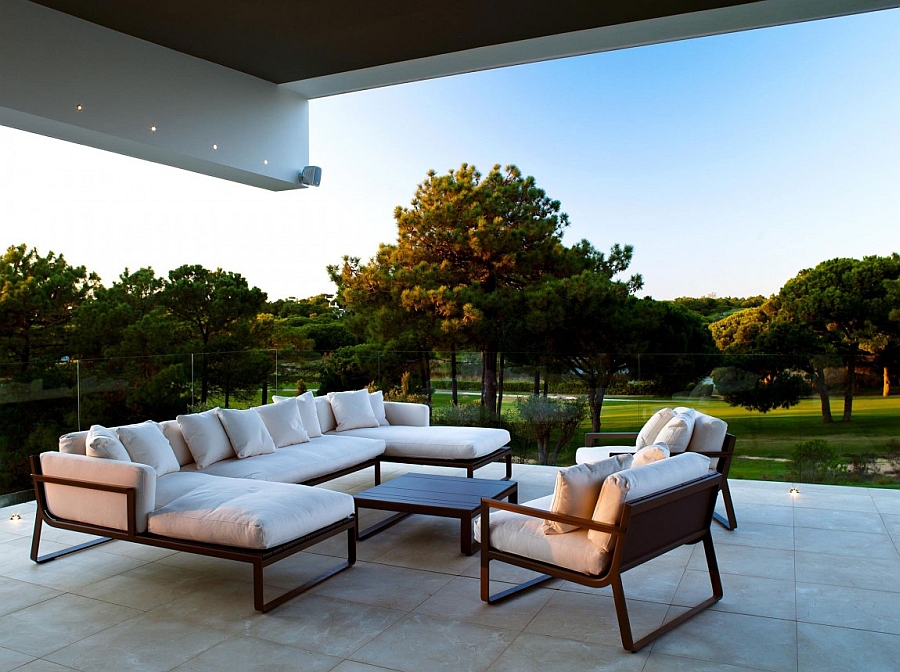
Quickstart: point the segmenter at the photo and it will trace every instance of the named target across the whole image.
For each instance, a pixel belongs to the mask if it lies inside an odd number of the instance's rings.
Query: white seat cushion
[[[634,454],[638,449],[634,446],[596,446],[594,447],[581,447],[577,449],[575,457],[578,464],[596,462],[608,458],[614,454]]]
[[[543,519],[507,511],[490,511],[490,539],[492,548],[555,565],[588,575],[599,575],[605,571],[611,558],[610,554],[589,541],[585,529],[576,530],[567,534],[546,535],[543,531]],[[553,496],[547,496],[542,498],[524,503],[524,506],[544,510],[549,510]],[[474,525],[474,534],[476,541],[482,542],[480,517]]]
[[[392,425],[373,428],[363,428],[344,431],[339,435],[379,439],[385,442],[385,456],[421,458],[459,459],[471,459],[488,455],[508,444],[510,440],[509,432],[503,429],[470,427],[434,426],[421,427],[398,425]]]
[[[323,488],[277,483],[261,483],[250,480],[221,478],[201,484],[149,515],[149,532],[167,537],[254,549],[270,548],[309,534],[349,517],[354,513],[353,496]]]

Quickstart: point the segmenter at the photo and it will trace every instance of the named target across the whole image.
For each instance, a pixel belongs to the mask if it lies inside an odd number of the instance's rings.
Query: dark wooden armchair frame
[[[253,588],[254,606],[257,611],[267,612],[356,563],[357,518],[353,515],[315,532],[268,549],[251,549],[164,537],[147,532],[137,533],[136,515],[137,488],[46,476],[42,473],[39,455],[32,455],[30,459],[37,506],[30,558],[36,563],[42,564],[73,553],[115,540],[120,540],[173,550],[250,563],[253,568]],[[264,596],[264,568],[342,532],[347,534],[348,556],[346,561],[303,584],[293,588],[267,602]],[[49,484],[121,494],[126,498],[127,518],[127,530],[122,530],[58,518],[49,511],[44,484]],[[43,523],[56,528],[95,535],[97,539],[41,556],[39,550]]]
[[[494,500],[483,500],[481,514],[481,600],[490,603],[498,602],[553,578],[558,578],[591,587],[611,586],[614,599],[623,647],[630,652],[638,651],[659,637],[720,600],[723,592],[710,526],[722,476],[717,473],[625,504],[620,525],[610,525]],[[712,591],[710,597],[634,642],[622,581],[622,573],[683,545],[703,542]],[[593,576],[496,549],[490,543],[490,510],[509,511],[610,533],[617,538],[609,568],[604,574]],[[539,577],[494,595],[490,595],[490,563],[493,559],[541,573]]]
[[[720,451],[695,452],[718,460],[715,470],[723,476],[721,487],[722,498],[726,516],[714,512],[713,517],[717,522],[727,529],[732,531],[738,527],[733,502],[727,480],[731,463],[734,455],[736,436],[727,433]],[[612,441],[629,441],[633,442],[637,439],[638,433],[624,432],[593,432],[585,434],[585,445],[589,447],[599,446]]]

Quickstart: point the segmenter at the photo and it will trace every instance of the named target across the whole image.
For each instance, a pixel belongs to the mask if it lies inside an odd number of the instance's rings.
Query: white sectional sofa
[[[429,408],[418,404],[384,403],[381,394],[361,390],[315,398],[309,393],[248,410],[214,409],[158,423],[151,421],[115,428],[96,426],[60,437],[59,450],[31,456],[38,507],[31,558],[40,563],[114,538],[245,561],[254,564],[254,599],[257,610],[266,611],[314,584],[307,584],[267,603],[263,596],[263,567],[336,534],[348,532],[348,561],[318,580],[350,566],[355,560],[356,526],[352,496],[312,486],[354,471],[374,466],[376,484],[380,482],[380,462],[384,460],[466,467],[469,473],[488,462],[507,457],[507,479],[512,474],[506,430],[428,426]],[[38,554],[42,524],[100,535],[100,540],[44,556]]]

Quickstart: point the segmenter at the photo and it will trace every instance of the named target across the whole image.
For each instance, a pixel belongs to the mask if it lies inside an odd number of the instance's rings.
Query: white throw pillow
[[[296,398],[292,398],[292,403],[280,403],[266,404],[255,409],[268,430],[277,448],[309,442],[310,438],[303,425]]]
[[[124,461],[132,461],[125,447],[113,430],[100,425],[92,425],[89,430],[86,439],[86,456]]]
[[[709,458],[697,453],[685,453],[638,468],[627,469],[610,475],[604,482],[591,519],[596,522],[617,525],[621,522],[623,504],[696,479],[706,475],[709,470]],[[601,549],[609,552],[613,550],[615,538],[611,534],[595,530],[588,530],[588,538]]]
[[[158,477],[166,474],[180,471],[180,466],[169,442],[156,422],[150,421],[116,428],[116,434],[130,456],[131,461],[151,466],[156,470]]]
[[[664,443],[659,442],[642,448],[635,453],[631,468],[636,468],[641,466],[645,466],[652,463],[669,457],[670,453],[668,446]]]
[[[684,452],[689,444],[693,430],[695,421],[695,412],[691,409],[685,409],[685,411],[674,415],[659,432],[655,438],[654,443],[664,442],[672,455]]]
[[[662,408],[651,416],[640,431],[635,445],[638,449],[656,442],[657,435],[669,421],[674,417],[675,413],[672,408]]]
[[[298,407],[303,426],[309,438],[312,439],[323,436],[323,431],[319,419],[315,398],[310,390],[296,397],[289,397],[273,396],[273,402],[280,403],[292,400]]]
[[[199,413],[182,415],[178,415],[176,419],[187,443],[198,469],[203,469],[216,462],[236,457],[229,439],[217,415],[217,408]]]
[[[629,453],[607,458],[596,462],[581,464],[559,470],[549,512],[590,519],[600,493],[604,481],[610,475],[629,467],[632,457]],[[544,534],[564,534],[580,528],[577,526],[550,520],[544,520],[543,529]]]
[[[378,427],[379,423],[373,412],[369,392],[363,389],[349,392],[328,393],[328,399],[337,422],[336,431],[340,432],[352,429]]]
[[[249,409],[243,410],[218,408],[217,413],[238,459],[259,455],[274,453],[276,449],[273,439],[262,419],[255,409]]]
[[[383,394],[381,390],[370,393],[369,398],[373,412],[380,426],[386,426],[390,424],[386,417]]]

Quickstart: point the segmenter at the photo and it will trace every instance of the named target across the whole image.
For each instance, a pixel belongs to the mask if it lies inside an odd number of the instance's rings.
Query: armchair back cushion
[[[687,449],[688,451],[705,452],[721,451],[723,446],[728,427],[726,422],[718,418],[697,412],[695,416],[694,428]],[[711,458],[711,468],[716,468],[719,458]]]
[[[692,435],[696,413],[693,409],[683,409],[683,412],[676,412],[673,417],[669,420],[656,436],[654,443],[662,442],[666,444],[669,450],[672,455],[684,452],[686,450]]]
[[[596,522],[616,525],[620,523],[624,503],[697,479],[708,474],[710,461],[708,457],[695,453],[683,453],[642,467],[629,469],[610,475],[604,482],[591,519]],[[603,551],[613,552],[615,537],[608,533],[589,529],[587,537]]]
[[[155,469],[148,465],[131,462],[101,459],[74,454],[67,454],[50,451],[40,454],[41,472],[46,476],[136,488],[136,532],[141,533],[147,531],[148,515],[155,507],[155,489],[157,477]],[[55,516],[68,520],[126,531],[128,527],[126,497],[121,494],[48,483],[44,485],[49,512]]]
[[[603,483],[609,475],[630,467],[633,455],[624,454],[603,459],[597,462],[581,464],[559,470],[550,508],[551,513],[565,514],[585,519],[590,518],[597,502]],[[580,528],[578,526],[545,519],[543,528],[544,534],[564,534]]]
[[[675,414],[672,408],[664,408],[659,410],[651,416],[640,431],[636,440],[635,447],[639,449],[656,442],[657,436]]]

